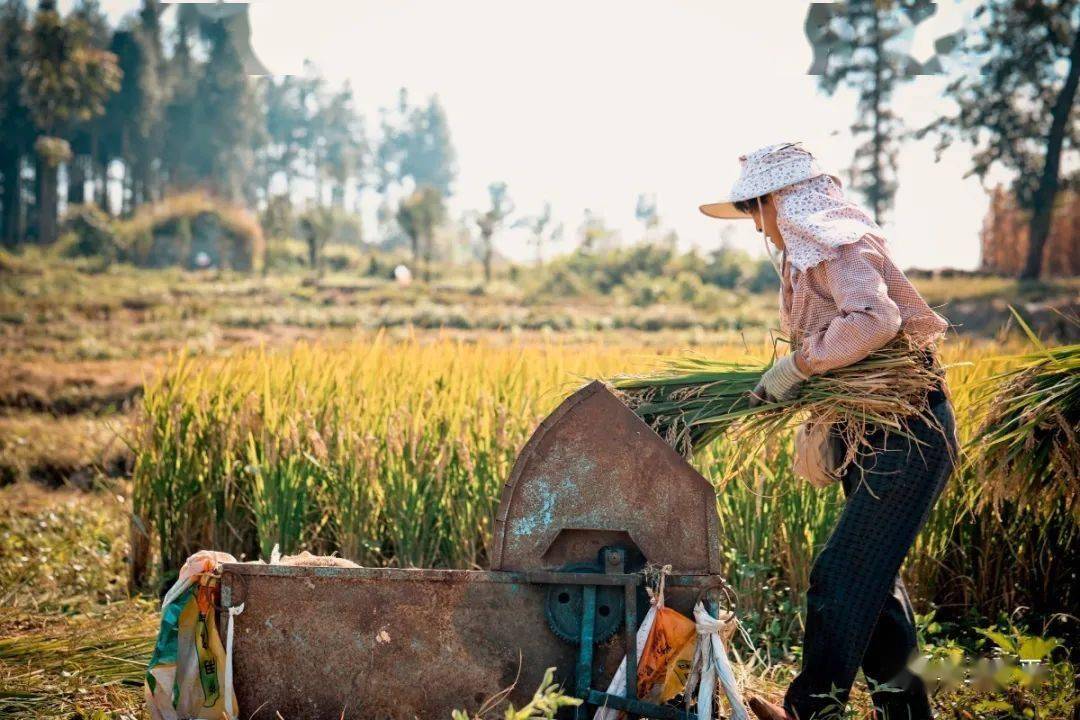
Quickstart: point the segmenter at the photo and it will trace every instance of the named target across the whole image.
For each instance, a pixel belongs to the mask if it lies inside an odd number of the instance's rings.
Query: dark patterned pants
[[[910,436],[874,430],[868,438],[874,451],[865,453],[845,471],[842,481],[847,501],[838,523],[812,567],[808,592],[802,669],[789,688],[783,705],[800,720],[840,717],[859,668],[863,668],[879,718],[913,720],[932,717],[927,692],[921,680],[906,669],[917,648],[913,611],[898,571],[953,468],[956,453],[955,420],[951,404],[943,392],[935,389],[927,401],[936,424],[919,418],[910,428]],[[837,452],[843,451],[837,438]]]

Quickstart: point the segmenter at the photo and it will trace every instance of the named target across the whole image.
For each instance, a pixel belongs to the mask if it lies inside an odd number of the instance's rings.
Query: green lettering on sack
[[[199,677],[205,700],[204,707],[213,707],[220,698],[220,689],[217,672],[217,663],[210,647],[210,629],[206,616],[200,613],[197,628],[197,652],[199,660]]]

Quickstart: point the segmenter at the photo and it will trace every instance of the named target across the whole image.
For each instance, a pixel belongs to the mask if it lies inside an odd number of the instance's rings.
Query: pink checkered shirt
[[[800,349],[811,370],[815,374],[854,363],[886,344],[902,331],[919,347],[928,347],[942,336],[948,325],[947,321],[931,309],[890,257],[883,239],[867,233],[859,241],[838,247],[839,255],[800,272],[784,260],[780,302],[782,327],[796,349]]]

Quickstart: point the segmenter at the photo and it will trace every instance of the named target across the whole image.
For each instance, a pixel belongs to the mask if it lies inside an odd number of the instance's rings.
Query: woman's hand
[[[750,395],[749,406],[753,408],[767,402],[780,402],[793,399],[798,396],[801,387],[810,375],[800,367],[800,359],[797,353],[792,353],[784,356],[774,363],[762,376],[759,382]],[[805,368],[805,360],[801,364]]]

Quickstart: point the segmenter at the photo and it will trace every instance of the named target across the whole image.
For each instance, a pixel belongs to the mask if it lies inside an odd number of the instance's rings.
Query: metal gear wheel
[[[572,644],[578,644],[580,640],[581,620],[583,609],[583,586],[574,584],[549,585],[545,602],[545,613],[548,624],[553,633],[563,640]],[[596,611],[594,631],[594,643],[601,643],[612,637],[618,630],[624,621],[624,607],[623,588],[619,586],[598,586],[596,593]],[[600,571],[595,565],[587,563],[575,563],[562,568],[562,571],[580,573],[599,573]]]

